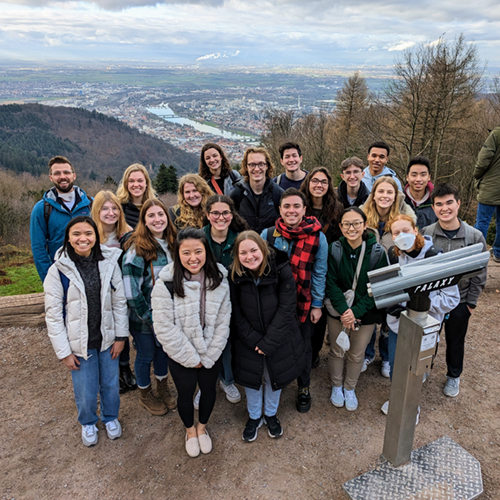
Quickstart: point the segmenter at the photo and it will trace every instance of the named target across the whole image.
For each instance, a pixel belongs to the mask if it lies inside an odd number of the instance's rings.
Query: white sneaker
[[[201,390],[199,390],[196,395],[194,399],[193,404],[195,410],[199,410],[199,406],[201,394]]]
[[[342,386],[338,387],[334,386],[332,388],[331,396],[330,400],[333,405],[333,406],[338,407],[340,408],[344,406],[344,404],[345,400]]]
[[[430,377],[430,371],[426,372],[425,372],[423,376],[422,383],[425,383]]]
[[[447,381],[445,386],[443,390],[444,394],[449,397],[456,397],[459,393],[460,378],[447,377]]]
[[[345,408],[349,411],[355,411],[358,407],[358,402],[357,398],[355,394],[355,390],[345,390],[344,388]]]
[[[112,440],[119,438],[122,434],[122,429],[121,425],[117,419],[114,420],[106,423],[105,425],[107,433],[108,438]]]
[[[382,405],[381,410],[381,412],[385,415],[389,414],[388,413],[389,405],[389,401],[387,401]]]
[[[221,380],[220,382],[220,386],[225,393],[228,401],[235,404],[241,401],[241,395],[239,391],[235,385],[231,384],[227,385]]]
[[[361,373],[365,372],[367,369],[368,365],[372,363],[374,359],[375,358],[365,358],[363,362],[363,367],[362,365]]]
[[[390,362],[388,361],[382,361],[381,371],[381,375],[386,378],[390,378]]]
[[[97,425],[82,425],[82,440],[84,445],[88,447],[95,445],[98,441],[98,433],[97,435],[98,430],[96,426]]]

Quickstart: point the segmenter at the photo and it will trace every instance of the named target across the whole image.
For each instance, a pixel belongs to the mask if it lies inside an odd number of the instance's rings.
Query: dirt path
[[[45,329],[0,329],[0,364],[1,370],[0,399],[2,422],[0,430],[0,499],[204,499],[348,499],[341,486],[344,482],[377,466],[382,448],[386,417],[379,410],[389,394],[389,381],[379,376],[380,362],[374,362],[360,378],[357,391],[360,407],[354,414],[329,404],[330,389],[325,348],[321,354],[321,365],[313,373],[313,407],[308,414],[298,414],[294,408],[295,387],[289,387],[283,393],[279,416],[284,428],[283,438],[273,441],[262,428],[256,441],[249,444],[240,439],[247,416],[244,402],[231,405],[220,391],[209,426],[215,449],[210,455],[191,460],[184,452],[181,420],[175,411],[161,417],[152,417],[138,405],[138,394],[134,392],[122,396],[121,419],[124,431],[122,438],[114,442],[108,441],[102,424],[98,424],[100,440],[97,446],[87,449],[82,445],[69,372],[56,360]],[[416,430],[414,447],[420,447],[445,435],[449,436],[481,462],[486,499],[500,499],[500,309],[500,266],[491,262],[489,282],[471,321],[466,347],[466,359],[460,394],[455,400],[442,395],[445,377],[444,344],[443,339],[431,378],[423,387],[421,418]]]

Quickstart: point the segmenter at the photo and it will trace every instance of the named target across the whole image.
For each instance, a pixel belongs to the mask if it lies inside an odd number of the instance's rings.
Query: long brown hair
[[[176,220],[176,224],[179,228],[192,227],[199,229],[203,227],[205,219],[205,208],[208,198],[214,194],[205,180],[199,174],[187,174],[179,179],[178,198],[178,205],[174,206],[174,210],[180,207],[180,213]],[[193,184],[202,197],[202,201],[198,206],[194,208],[187,203],[184,197],[184,188],[187,183]]]
[[[170,218],[168,211],[164,204],[158,199],[154,198],[146,201],[142,207],[140,212],[139,221],[134,231],[128,240],[124,243],[124,251],[128,250],[131,246],[135,246],[136,254],[141,257],[146,261],[157,261],[159,244],[145,223],[147,211],[153,206],[158,206],[164,211],[167,217],[168,223],[167,227],[164,231],[162,236],[166,241],[169,250],[173,258],[175,244],[177,233],[176,229]]]
[[[388,183],[394,188],[395,194],[395,199],[385,220],[390,220],[401,214],[400,213],[398,197],[399,190],[398,186],[393,178],[389,176],[384,176],[377,179],[374,184],[371,193],[363,207],[363,210],[367,216],[368,226],[374,229],[378,230],[379,224],[381,220],[380,216],[378,213],[376,204],[374,200],[374,196],[379,185],[383,183]],[[388,228],[385,228],[385,232],[387,232]]]
[[[401,214],[389,220],[386,226],[388,231],[392,232],[391,228],[393,223],[400,220],[409,222],[414,231],[417,227],[415,222],[412,217],[408,215]],[[415,250],[421,250],[425,244],[425,240],[423,236],[418,232],[416,236],[415,243]],[[403,251],[399,249],[395,244],[393,249],[395,256],[399,257]]]
[[[119,211],[119,217],[115,227],[116,235],[118,239],[125,233],[132,230],[126,223],[122,207],[116,195],[110,191],[103,190],[97,193],[93,200],[91,213],[92,217],[96,224],[99,234],[101,243],[106,245],[107,236],[104,230],[103,223],[101,222],[99,214],[103,206],[107,201],[111,201],[116,206]]]
[[[208,182],[212,176],[210,169],[206,163],[204,156],[205,152],[210,149],[214,149],[217,150],[221,157],[221,178],[224,179],[228,176],[230,171],[232,170],[226,155],[222,148],[218,145],[214,143],[207,143],[202,147],[200,157],[199,171],[198,174],[204,179]]]
[[[246,240],[250,240],[256,243],[263,255],[263,260],[256,273],[259,277],[263,275],[268,267],[271,254],[271,250],[267,244],[258,233],[252,230],[248,230],[240,233],[235,240],[233,249],[234,255],[234,259],[232,267],[231,276],[233,282],[236,276],[242,276],[245,272],[246,267],[241,264],[238,256],[240,244]]]

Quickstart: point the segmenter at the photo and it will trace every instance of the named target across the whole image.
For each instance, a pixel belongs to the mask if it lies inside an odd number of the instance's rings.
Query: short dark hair
[[[296,149],[300,157],[301,155],[302,157],[301,149],[299,145],[299,144],[292,142],[286,142],[279,147],[279,150],[280,158],[283,159],[284,151],[290,149]]]
[[[49,168],[49,174],[51,174],[51,167],[55,164],[69,164],[71,167],[72,172],[74,173],[74,169],[72,164],[71,163],[66,157],[62,156],[55,156],[49,160],[48,166]]]
[[[306,207],[307,205],[307,201],[306,197],[303,192],[300,191],[295,188],[292,187],[285,190],[280,199],[280,206],[281,206],[284,199],[292,196],[296,196],[300,197],[303,203],[303,206]]]
[[[69,237],[70,229],[75,225],[79,223],[87,223],[93,228],[96,238],[95,244],[91,250],[90,256],[92,260],[97,261],[105,260],[101,250],[99,232],[96,224],[91,217],[81,215],[70,220],[66,227],[63,243],[63,245],[58,255],[60,256],[65,253],[73,261],[77,260],[78,256],[69,241]]]
[[[390,152],[390,147],[386,142],[382,141],[377,141],[373,143],[368,147],[368,154],[369,154],[372,148],[377,148],[386,149],[387,153],[387,156],[389,156]]]
[[[419,155],[415,157],[410,160],[407,169],[407,175],[408,175],[412,166],[417,165],[423,165],[427,167],[429,175],[431,174],[431,170],[430,161],[427,157]]]
[[[458,188],[451,184],[447,183],[443,183],[435,186],[431,194],[431,202],[433,206],[436,198],[451,195],[453,195],[456,201],[460,201],[460,197]]]

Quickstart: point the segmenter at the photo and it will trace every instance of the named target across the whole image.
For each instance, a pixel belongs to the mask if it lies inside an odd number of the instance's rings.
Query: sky
[[[0,62],[14,61],[124,61],[195,65],[228,64],[240,66],[251,65],[296,65],[383,66],[392,65],[400,52],[421,43],[430,43],[442,36],[450,41],[463,32],[467,42],[476,44],[481,60],[491,68],[500,68],[500,0],[404,0],[400,1],[382,0],[184,0],[98,0],[90,1],[0,0]]]

